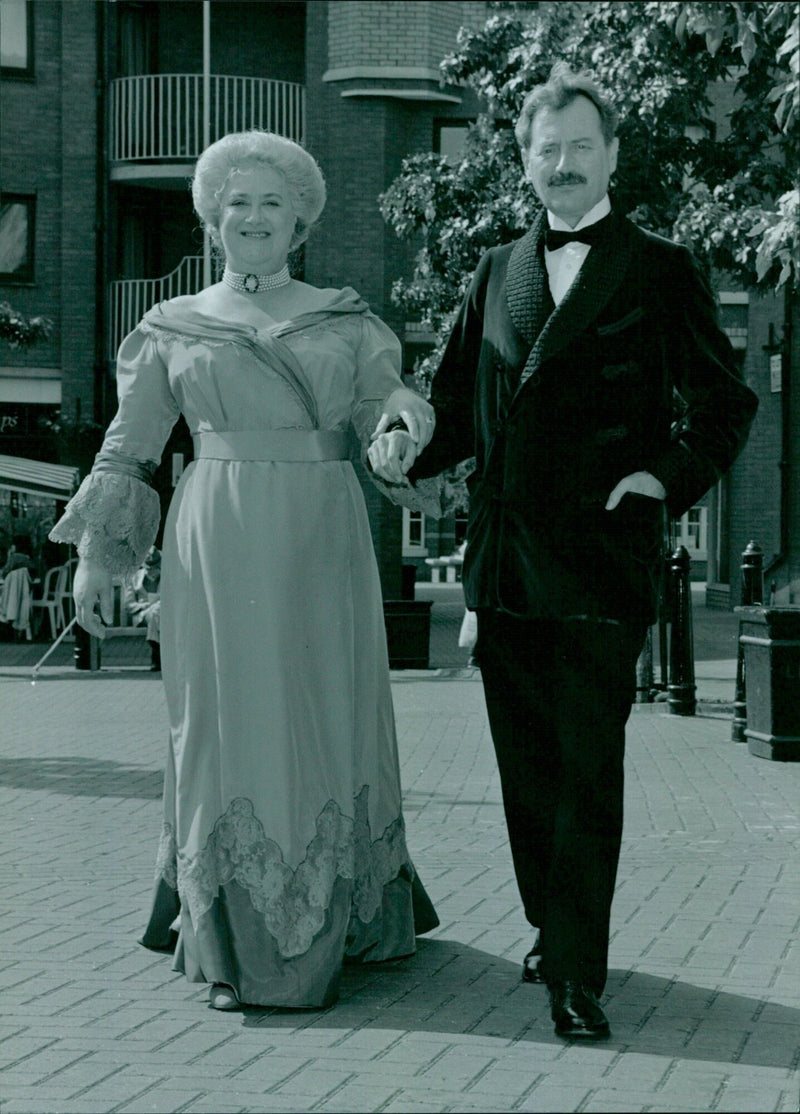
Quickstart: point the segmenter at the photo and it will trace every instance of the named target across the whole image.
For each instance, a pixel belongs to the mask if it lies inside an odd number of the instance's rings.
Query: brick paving
[[[0,1114],[85,1114],[119,1112],[461,1111],[797,1111],[800,1082],[800,764],[765,762],[730,740],[730,717],[715,700],[732,695],[731,662],[709,662],[698,683],[702,706],[717,714],[671,717],[658,705],[642,706],[629,722],[625,836],[613,917],[612,966],[606,997],[613,1039],[591,1047],[561,1041],[553,1034],[544,988],[520,983],[519,966],[530,937],[516,894],[479,677],[472,671],[393,674],[410,848],[443,922],[411,959],[371,969],[346,968],[340,1002],[330,1010],[214,1012],[207,1005],[207,989],[170,972],[170,960],[136,944],[148,906],[159,823],[165,719],[160,679],[147,671],[119,668],[91,674],[46,665],[32,686],[29,668],[9,666],[0,647],[0,796],[2,915],[0,1055]]]

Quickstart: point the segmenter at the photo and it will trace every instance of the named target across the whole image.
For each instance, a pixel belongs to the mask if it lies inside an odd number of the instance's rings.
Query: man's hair
[[[600,116],[602,132],[606,146],[610,145],[615,136],[618,119],[618,113],[610,99],[589,73],[572,71],[566,63],[558,62],[553,67],[546,83],[535,86],[526,97],[518,120],[515,126],[515,134],[520,147],[524,153],[529,149],[534,118],[539,111],[546,108],[556,111],[564,109],[578,97],[584,97],[594,104]]]

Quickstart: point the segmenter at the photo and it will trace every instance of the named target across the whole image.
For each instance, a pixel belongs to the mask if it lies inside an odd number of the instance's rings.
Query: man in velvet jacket
[[[610,912],[621,841],[625,726],[635,694],[635,666],[656,607],[665,511],[678,518],[714,484],[742,450],[758,401],[738,376],[731,346],[717,324],[713,297],[686,249],[640,229],[612,209],[606,189],[617,162],[616,112],[592,80],[558,65],[547,83],[529,94],[516,130],[526,171],[545,209],[519,241],[489,250],[478,264],[431,388],[438,431],[408,476],[412,483],[475,455],[463,580],[467,606],[478,613],[477,662],[481,666],[515,869],[527,919],[538,931],[522,969],[526,982],[547,982],[557,1034],[600,1039],[610,1032],[600,1001],[607,975]]]

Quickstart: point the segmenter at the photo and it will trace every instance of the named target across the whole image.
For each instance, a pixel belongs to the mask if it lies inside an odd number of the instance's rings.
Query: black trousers
[[[647,623],[622,624],[584,619],[518,619],[496,611],[480,610],[475,656],[482,673],[491,732],[497,756],[513,862],[527,920],[539,929],[546,980],[578,979],[599,995],[606,983],[611,909],[621,842],[623,810],[625,725],[635,696],[636,663],[647,631]]]

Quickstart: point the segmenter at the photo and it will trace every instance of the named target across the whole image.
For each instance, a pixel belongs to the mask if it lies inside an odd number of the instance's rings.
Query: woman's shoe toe
[[[210,989],[209,996],[209,1002],[211,1007],[218,1010],[233,1010],[239,1008],[239,1002],[233,989],[225,984],[218,984],[214,983]]]

